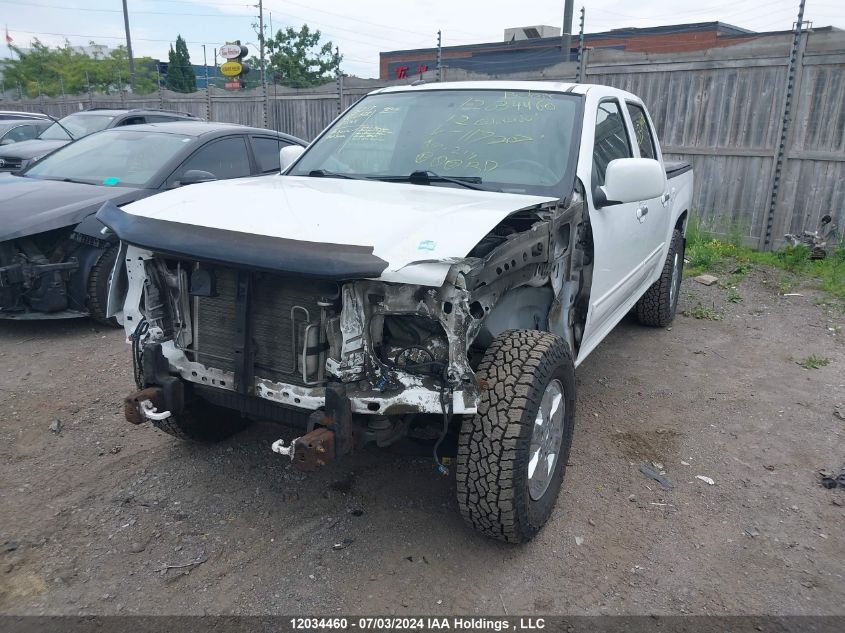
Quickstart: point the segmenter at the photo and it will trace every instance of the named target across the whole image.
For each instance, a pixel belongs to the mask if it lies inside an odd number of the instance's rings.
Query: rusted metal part
[[[335,460],[335,433],[326,427],[319,427],[301,437],[296,439],[293,460],[293,466],[302,471],[312,471]]]
[[[346,386],[341,383],[329,383],[326,388],[324,425],[332,429],[335,435],[335,453],[340,456],[349,454],[353,452],[354,446],[352,423],[352,412],[351,403],[346,394]]]
[[[159,410],[164,406],[164,394],[162,389],[158,387],[149,387],[131,394],[124,399],[124,412],[126,420],[131,423],[137,425],[146,422],[147,418],[144,414],[142,409],[141,402],[148,400]]]
[[[352,453],[354,448],[351,401],[346,395],[346,386],[340,383],[330,383],[326,388],[325,409],[316,411],[309,417],[308,433],[294,441],[293,464],[299,470],[310,471],[322,466],[338,457]]]

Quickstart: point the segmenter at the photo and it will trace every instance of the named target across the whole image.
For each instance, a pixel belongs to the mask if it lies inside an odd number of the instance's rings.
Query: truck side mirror
[[[280,169],[283,174],[303,153],[305,149],[298,145],[289,145],[284,147],[280,151]]]
[[[608,164],[605,176],[605,185],[594,190],[593,195],[594,205],[597,209],[618,204],[642,201],[659,197],[666,191],[666,176],[664,168],[658,160],[639,158],[614,159]]]

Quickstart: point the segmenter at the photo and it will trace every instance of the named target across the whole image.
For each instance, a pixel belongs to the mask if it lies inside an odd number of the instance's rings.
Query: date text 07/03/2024
[[[290,619],[291,628],[295,630],[323,630],[327,629],[348,630],[352,629],[365,630],[380,630],[384,631],[397,630],[413,631],[438,630],[487,631],[520,630],[545,630],[546,623],[544,618],[521,617],[517,618],[468,618],[456,616],[454,617],[361,617],[356,619],[299,617]]]

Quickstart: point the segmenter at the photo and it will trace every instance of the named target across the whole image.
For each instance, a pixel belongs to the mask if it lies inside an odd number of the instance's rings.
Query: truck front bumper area
[[[443,389],[436,379],[397,372],[396,376],[402,385],[401,389],[379,389],[364,379],[346,384],[346,394],[350,401],[353,413],[386,416],[420,413],[442,414],[441,394]],[[206,366],[189,360],[181,349],[176,348],[172,341],[161,343],[161,352],[168,363],[171,371],[186,381],[236,393],[234,373]],[[308,387],[278,382],[255,376],[253,393],[257,397],[290,407],[312,411],[325,407],[325,386]],[[452,394],[454,414],[476,414],[476,397],[456,389]]]

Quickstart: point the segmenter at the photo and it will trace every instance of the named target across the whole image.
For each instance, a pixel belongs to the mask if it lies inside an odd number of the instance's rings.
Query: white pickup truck
[[[305,149],[282,150],[283,175],[205,183],[175,190],[119,208],[107,203],[96,216],[122,241],[109,297],[110,313],[121,320],[131,341],[138,391],[126,398],[126,418],[133,423],[148,422],[179,438],[207,441],[225,438],[255,418],[302,426],[302,435],[286,445],[281,439],[271,446],[303,470],[316,468],[371,443],[383,447],[405,438],[429,445],[436,469],[447,475],[444,438],[457,436],[455,468],[459,505],[466,521],[485,534],[514,543],[528,540],[547,522],[560,489],[572,440],[576,397],[574,370],[632,308],[643,325],[667,326],[676,313],[693,179],[689,164],[665,164],[647,109],[637,96],[611,87],[563,83],[493,81],[406,86],[377,90],[354,104]]]

